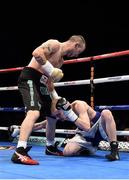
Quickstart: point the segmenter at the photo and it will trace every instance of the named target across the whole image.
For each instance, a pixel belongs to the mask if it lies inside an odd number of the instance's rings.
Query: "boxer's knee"
[[[111,116],[112,118],[112,114],[110,110],[106,109],[102,111],[101,114],[102,119],[110,119]]]
[[[40,116],[40,111],[36,110],[30,110],[27,112],[27,116],[31,118],[32,119],[37,120]]]

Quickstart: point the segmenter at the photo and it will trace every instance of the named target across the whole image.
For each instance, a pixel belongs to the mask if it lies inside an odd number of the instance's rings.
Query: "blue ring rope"
[[[105,105],[101,105],[99,106],[95,106],[95,110],[102,110],[106,109],[113,110],[129,110],[129,105],[109,105],[111,106]],[[0,107],[0,111],[9,112],[25,112],[25,107]]]
[[[0,107],[0,111],[9,112],[25,112],[25,107]]]
[[[111,105],[109,106],[105,105],[101,105],[99,106],[95,106],[95,110],[102,110],[106,109],[113,110],[129,110],[129,105]]]

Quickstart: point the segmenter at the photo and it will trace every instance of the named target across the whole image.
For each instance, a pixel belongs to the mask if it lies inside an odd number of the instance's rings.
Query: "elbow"
[[[89,123],[83,123],[82,128],[84,131],[89,131],[91,127]]]
[[[40,47],[36,48],[32,53],[33,56],[35,57],[39,57],[44,55],[44,52],[42,48]]]
[[[45,57],[42,50],[39,48],[35,49],[32,53],[32,55],[35,59],[40,65],[44,65],[46,61],[45,58]]]
[[[37,57],[41,56],[40,55],[38,51],[36,50],[35,49],[32,53],[32,56]]]

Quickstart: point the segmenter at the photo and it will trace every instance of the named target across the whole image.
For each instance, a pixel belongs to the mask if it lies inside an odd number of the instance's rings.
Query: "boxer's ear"
[[[76,49],[81,48],[81,45],[78,43],[76,43],[75,46]]]

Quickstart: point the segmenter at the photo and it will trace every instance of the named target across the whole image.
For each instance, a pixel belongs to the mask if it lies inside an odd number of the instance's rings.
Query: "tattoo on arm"
[[[44,49],[46,53],[51,54],[53,50],[52,49],[50,46],[47,45],[42,48]]]

